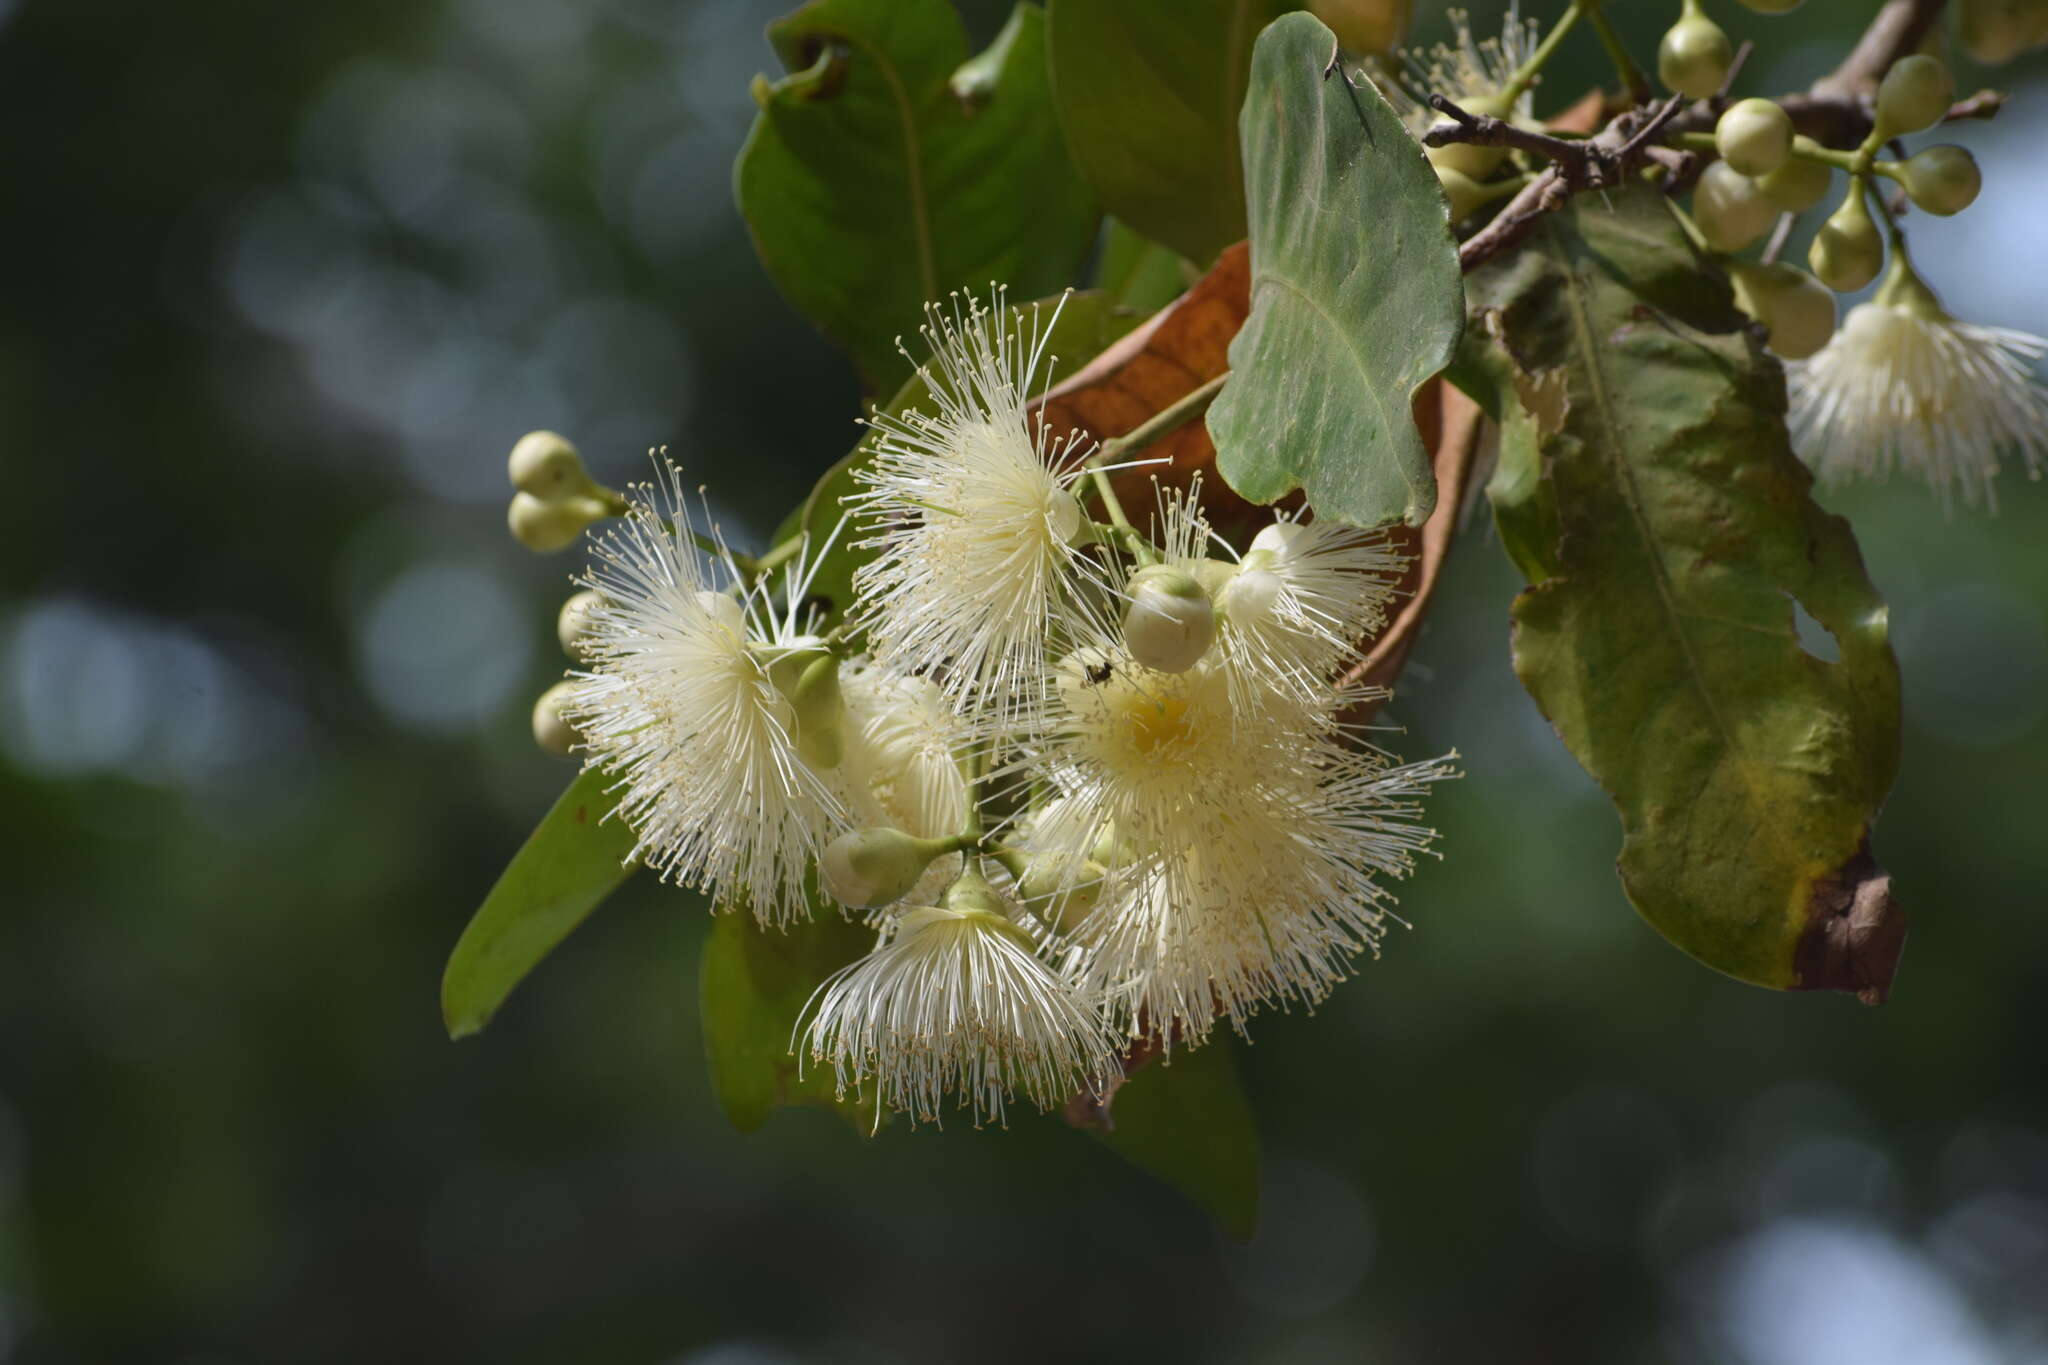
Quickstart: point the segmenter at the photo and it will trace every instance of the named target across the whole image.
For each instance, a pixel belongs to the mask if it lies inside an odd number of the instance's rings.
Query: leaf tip
[[[1867,834],[1856,852],[1833,874],[1817,879],[1808,897],[1807,923],[1798,940],[1794,953],[1795,989],[1853,992],[1863,1004],[1881,1004],[1887,999],[1907,935],[1907,917],[1891,893],[1891,877],[1871,856]]]

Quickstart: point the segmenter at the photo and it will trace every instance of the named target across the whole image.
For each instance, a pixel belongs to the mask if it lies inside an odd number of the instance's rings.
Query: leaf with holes
[[[1206,416],[1221,474],[1245,499],[1268,504],[1299,486],[1318,515],[1370,526],[1397,519],[1421,526],[1434,506],[1436,489],[1430,459],[1410,413],[1417,389],[1445,368],[1456,350],[1464,316],[1462,278],[1442,190],[1417,144],[1370,82],[1351,80],[1332,63],[1336,39],[1315,17],[1298,13],[1274,21],[1258,39],[1241,124],[1250,204],[1251,312],[1229,349],[1232,378]]]
[[[1869,582],[1847,522],[1821,511],[1786,437],[1783,371],[1751,336],[1722,276],[1697,254],[1653,190],[1581,197],[1541,226],[1527,248],[1473,276],[1475,326],[1466,377],[1504,424],[1500,465],[1489,489],[1504,542],[1532,584],[1514,603],[1514,660],[1519,676],[1573,753],[1616,802],[1624,826],[1620,876],[1635,907],[1670,940],[1711,967],[1768,988],[1853,990],[1870,1001],[1884,997],[1904,938],[1904,918],[1868,848],[1868,834],[1899,762],[1899,683],[1883,603]],[[1794,608],[1803,608],[1831,633],[1839,658],[1824,660],[1800,646]]]
[[[1051,293],[1070,282],[1093,242],[1098,211],[1073,168],[1051,107],[1042,10],[1021,3],[992,47],[970,61],[961,21],[946,0],[817,0],[771,26],[768,35],[791,74],[755,86],[760,111],[735,168],[736,197],[764,266],[790,302],[851,353],[868,388],[889,393],[910,369],[895,341],[915,331],[923,304],[962,287],[980,290],[997,280],[1025,297]]]

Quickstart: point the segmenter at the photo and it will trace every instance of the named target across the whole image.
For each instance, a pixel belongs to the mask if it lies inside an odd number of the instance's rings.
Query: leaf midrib
[[[1645,506],[1642,493],[1618,435],[1622,423],[1611,397],[1610,384],[1600,346],[1596,346],[1586,281],[1554,233],[1547,246],[1558,259],[1565,281],[1565,297],[1577,347],[1586,358],[1591,397],[1598,424],[1599,439],[1595,442],[1612,471],[1612,483],[1628,511],[1631,525],[1641,543],[1656,595],[1686,665],[1688,678],[1719,737],[1721,745],[1740,771],[1752,807],[1765,806],[1754,769],[1761,765],[1742,748],[1722,711],[1702,665],[1700,655],[1684,625],[1686,614],[1680,607]],[[1754,832],[1782,850],[1790,850],[1779,823],[1766,821]]]
[[[936,299],[938,292],[938,282],[928,203],[924,182],[921,141],[909,92],[895,67],[878,47],[856,34],[842,33],[840,37],[850,45],[872,59],[887,85],[899,122],[906,151],[906,176],[922,294],[926,300]]]

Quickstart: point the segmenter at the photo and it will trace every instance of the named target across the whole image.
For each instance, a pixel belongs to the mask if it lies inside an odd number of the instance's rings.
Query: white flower
[[[1874,297],[1851,310],[1830,342],[1809,360],[1788,365],[1793,444],[1818,478],[1831,483],[1854,477],[1884,478],[1900,467],[1928,481],[1948,511],[1958,488],[1965,504],[1997,506],[1993,482],[2003,449],[2015,449],[2035,477],[2048,462],[2048,393],[2034,372],[2048,342],[2027,333],[1957,322],[1913,272],[1903,249],[1895,247],[1891,271]]]
[[[1028,935],[1008,917],[996,893],[977,876],[956,883],[945,907],[921,906],[893,916],[873,952],[829,978],[813,999],[806,1044],[812,1059],[833,1064],[841,1093],[874,1080],[878,1104],[936,1121],[949,1093],[980,1122],[1003,1119],[1006,1101],[1018,1091],[1041,1108],[1052,1108],[1081,1090],[1100,1090],[1115,1065],[1111,1035],[1103,1019],[1035,954]]]
[[[1426,50],[1410,49],[1401,52],[1404,69],[1398,78],[1374,81],[1394,110],[1417,136],[1445,118],[1427,105],[1427,95],[1438,92],[1468,111],[1525,121],[1533,116],[1533,100],[1526,90],[1510,106],[1501,98],[1514,74],[1537,48],[1538,24],[1520,17],[1517,3],[1510,3],[1500,38],[1474,39],[1467,12],[1458,8],[1445,12],[1453,26],[1455,42]]]
[[[835,789],[857,825],[893,828],[921,838],[946,838],[959,834],[967,824],[969,793],[961,765],[974,743],[974,727],[954,710],[939,688],[927,679],[902,676],[872,662],[857,660],[841,668],[841,685],[847,720],[842,762],[833,774]],[[960,872],[961,858],[956,854],[937,858],[909,894],[911,903],[928,903],[936,899]]]
[[[1010,322],[999,290],[992,311],[975,302],[926,309],[933,360],[919,371],[930,385],[937,412],[876,417],[874,458],[854,472],[864,491],[850,500],[879,555],[859,571],[860,620],[878,661],[904,674],[933,676],[956,701],[975,693],[981,707],[1000,719],[1025,704],[1040,673],[1048,639],[1066,631],[1086,611],[1078,581],[1089,574],[1089,563],[1076,548],[1085,520],[1071,486],[1082,476],[1085,456],[1070,437],[1057,439],[1026,411],[1026,388],[1040,365],[1047,336],[1035,311]]]
[[[1147,671],[1114,646],[1096,645],[1070,655],[1060,669],[1061,722],[1031,753],[1036,767],[1065,804],[1054,826],[1068,842],[1049,861],[1075,867],[1089,853],[1109,865],[1094,907],[1069,934],[1068,968],[1084,991],[1104,993],[1126,1030],[1200,1041],[1221,1017],[1238,1026],[1262,1003],[1320,1000],[1349,970],[1350,958],[1376,944],[1391,898],[1376,878],[1405,875],[1435,834],[1415,824],[1415,798],[1431,782],[1453,775],[1446,761],[1400,766],[1357,741],[1334,717],[1360,694],[1331,687],[1318,708],[1274,692],[1260,709],[1233,705],[1227,666],[1210,659],[1178,675]]]
[[[835,774],[846,804],[858,824],[889,826],[926,839],[958,835],[966,821],[968,792],[960,765],[974,738],[973,727],[953,709],[939,688],[927,679],[903,676],[866,660],[854,660],[841,669],[841,685],[848,723],[842,764]]]
[[[794,708],[770,671],[775,661],[815,651],[816,641],[802,634],[798,604],[807,588],[806,574],[796,571],[780,613],[762,590],[741,600],[711,587],[695,546],[678,473],[670,468],[657,506],[651,489],[639,489],[623,522],[597,539],[585,584],[603,600],[589,612],[584,647],[590,670],[575,675],[564,709],[583,739],[591,765],[617,778],[618,812],[638,835],[632,858],[731,907],[745,902],[763,923],[793,921],[806,915],[805,867],[846,818],[827,781],[800,756]],[[727,555],[723,573],[738,578]]]
[[[1259,532],[1223,593],[1223,646],[1242,700],[1245,686],[1256,679],[1306,698],[1326,687],[1341,665],[1354,659],[1361,641],[1385,627],[1387,606],[1406,561],[1382,529],[1365,529],[1334,521],[1304,522],[1283,516]]]

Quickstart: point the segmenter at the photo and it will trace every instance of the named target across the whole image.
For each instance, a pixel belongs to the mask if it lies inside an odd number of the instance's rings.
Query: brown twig
[[[1832,73],[1815,82],[1811,92],[1820,96],[1873,96],[1884,73],[1901,58],[1916,51],[1939,18],[1947,0],[1889,0],[1866,29],[1856,45]]]
[[[1541,217],[1561,207],[1575,192],[1617,188],[1645,164],[1653,161],[1669,166],[1668,150],[1654,142],[1684,106],[1683,96],[1675,96],[1651,109],[1634,108],[1623,112],[1592,138],[1574,141],[1525,133],[1530,139],[1541,139],[1554,163],[1522,189],[1494,218],[1460,246],[1461,267],[1468,272],[1524,237]],[[1437,145],[1477,137],[1480,120],[1466,114],[1469,124],[1439,125],[1429,135],[1446,134]],[[1450,114],[1446,101],[1436,106]]]

